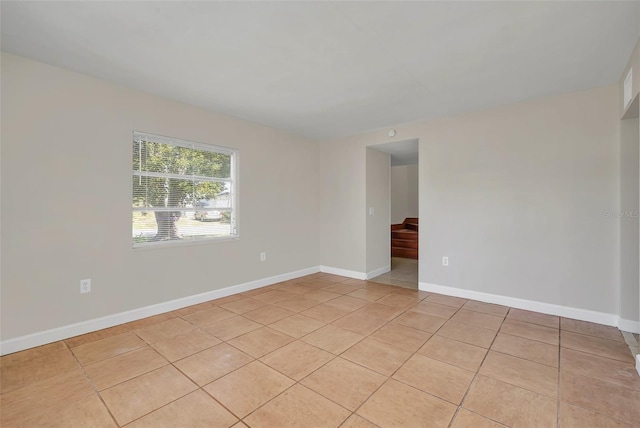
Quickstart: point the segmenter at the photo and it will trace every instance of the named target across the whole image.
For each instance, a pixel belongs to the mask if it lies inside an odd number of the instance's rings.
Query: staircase
[[[414,259],[418,259],[418,218],[406,218],[403,223],[391,225],[391,253],[392,257],[398,257]]]

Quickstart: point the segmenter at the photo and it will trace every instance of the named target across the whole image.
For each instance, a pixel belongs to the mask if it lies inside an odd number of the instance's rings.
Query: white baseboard
[[[371,279],[380,275],[390,272],[392,266],[388,265],[377,269],[376,269],[370,272],[367,272],[366,277],[366,279]]]
[[[463,289],[421,282],[418,285],[419,290],[437,293],[452,296],[470,299],[532,311],[602,324],[612,326],[618,326],[619,320],[618,315],[570,307],[535,301]]]
[[[324,273],[328,273],[341,276],[357,279],[363,280],[367,280],[377,276],[381,275],[390,271],[392,266],[388,265],[366,273],[327,266],[320,266],[320,271]]]
[[[638,321],[626,320],[627,319],[618,318],[618,322],[617,326],[619,330],[628,332],[633,333],[640,334],[640,322]]]
[[[128,311],[118,313],[35,333],[6,340],[0,342],[0,355],[4,355],[95,331],[155,315],[168,312],[215,299],[255,289],[319,272],[321,268],[317,266],[265,278],[199,294],[185,297]]]
[[[356,279],[365,280],[367,279],[367,273],[354,271],[338,268],[327,266],[320,266],[320,271],[324,273],[328,273],[336,275],[343,276]]]

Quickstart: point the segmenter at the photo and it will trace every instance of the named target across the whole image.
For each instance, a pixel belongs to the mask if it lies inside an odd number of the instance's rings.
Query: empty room
[[[0,6],[0,426],[5,427],[265,427],[443,427],[599,428],[640,426],[640,1],[509,2],[319,1],[255,2],[179,1],[1,1]]]

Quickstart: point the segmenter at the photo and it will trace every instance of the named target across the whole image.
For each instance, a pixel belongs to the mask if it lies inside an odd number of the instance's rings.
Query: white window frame
[[[182,180],[191,178],[193,180],[229,183],[229,198],[230,208],[216,208],[216,210],[230,212],[230,235],[219,237],[196,237],[184,240],[169,240],[145,242],[135,242],[132,237],[132,244],[134,249],[163,247],[167,246],[194,245],[219,241],[239,240],[238,213],[238,168],[239,150],[225,147],[194,142],[187,140],[162,136],[133,130],[132,148],[136,140],[141,140],[166,144],[186,148],[192,148],[230,156],[230,178],[221,178],[194,176],[188,176],[175,174],[144,171],[137,171],[132,168],[132,180],[142,176],[153,177],[174,178]],[[184,207],[132,207],[132,213],[145,211],[149,212],[162,211],[185,211]],[[131,194],[131,201],[135,196]]]
[[[632,100],[632,91],[633,85],[632,81],[633,75],[633,70],[634,69],[630,68],[624,81],[623,88],[623,108],[626,108]]]

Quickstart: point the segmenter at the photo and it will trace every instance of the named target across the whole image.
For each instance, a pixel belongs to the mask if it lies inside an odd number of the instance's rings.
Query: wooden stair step
[[[413,240],[403,239],[392,238],[391,246],[393,247],[400,248],[410,248],[417,249],[418,247],[418,242],[417,240]]]
[[[408,229],[403,229],[399,230],[395,230],[391,232],[393,238],[404,239],[410,239],[417,240],[418,236],[418,232]]]
[[[416,249],[400,248],[396,247],[392,247],[392,251],[391,252],[393,257],[401,257],[405,258],[418,259],[418,250]]]
[[[418,259],[418,242],[419,218],[405,218],[402,224],[394,224],[390,226],[391,234],[391,253],[393,257],[401,257],[405,258]]]

